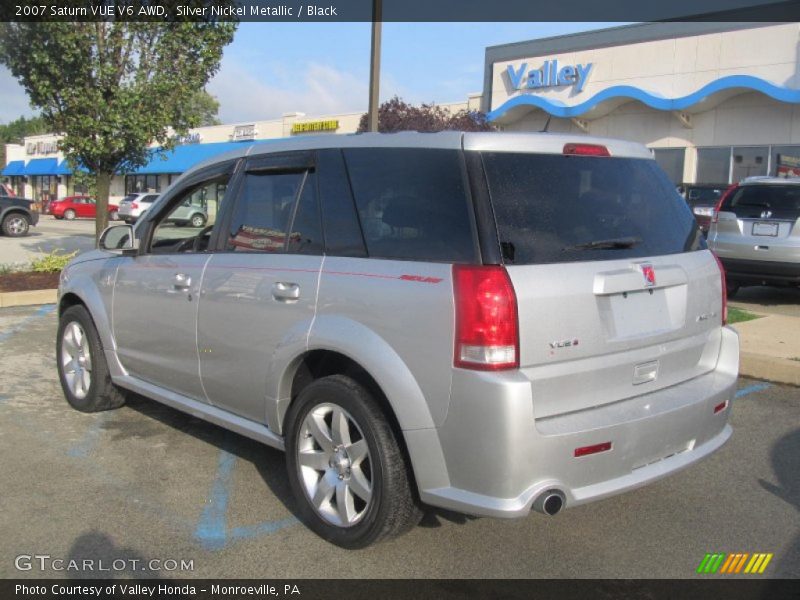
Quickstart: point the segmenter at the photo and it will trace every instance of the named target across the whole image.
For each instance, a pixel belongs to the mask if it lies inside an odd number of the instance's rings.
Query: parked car
[[[732,187],[717,204],[709,235],[709,246],[722,262],[726,270],[728,295],[732,296],[744,285],[800,286],[800,179],[771,178],[760,177],[748,179]]]
[[[684,189],[684,196],[695,217],[703,233],[707,235],[709,230],[715,207],[724,193],[730,186],[727,184],[687,184]]]
[[[96,199],[92,197],[84,195],[73,195],[49,202],[46,209],[47,213],[53,216],[57,219],[73,220],[77,218],[96,218]],[[108,203],[108,220],[115,221],[119,219],[118,212],[119,208],[116,204]]]
[[[20,237],[28,234],[30,226],[34,226],[38,223],[39,213],[31,209],[33,200],[16,197],[0,196],[0,231],[4,234],[11,237]]]
[[[716,451],[732,435],[728,419],[738,373],[738,336],[726,323],[723,273],[691,215],[644,145],[565,134],[449,133],[355,134],[257,144],[220,156],[189,171],[152,205],[138,225],[110,227],[100,238],[98,250],[80,255],[66,267],[58,293],[57,371],[68,403],[88,413],[122,406],[130,390],[285,451],[288,476],[303,522],[325,539],[347,548],[362,547],[415,526],[423,504],[487,517],[525,517],[533,510],[548,514],[642,486],[688,466]],[[191,236],[167,224],[199,189],[225,189],[212,218]]]
[[[135,223],[140,216],[146,211],[159,196],[159,194],[149,193],[134,193],[126,196],[119,202],[119,218],[127,223]]]

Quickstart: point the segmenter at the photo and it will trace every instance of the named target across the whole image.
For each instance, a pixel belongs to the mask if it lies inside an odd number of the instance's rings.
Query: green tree
[[[21,144],[26,136],[40,134],[48,132],[48,126],[41,117],[34,117],[27,119],[23,116],[6,124],[0,124],[0,167],[6,165],[5,144],[11,143]]]
[[[419,107],[407,103],[396,96],[381,104],[378,110],[378,130],[382,133],[389,133],[403,131],[435,132],[446,130],[475,131],[493,131],[494,127],[488,123],[484,114],[478,111],[463,110],[452,113],[435,104],[423,104]],[[357,132],[366,132],[368,127],[367,115],[363,114]]]
[[[186,100],[188,104],[187,109],[190,113],[195,113],[198,119],[198,126],[203,126],[220,125],[221,121],[218,117],[219,105],[219,101],[213,96],[205,90],[201,90],[191,95]]]
[[[107,225],[107,207],[111,180],[115,172],[127,172],[145,164],[150,158],[149,144],[154,141],[165,151],[175,146],[169,128],[184,136],[189,128],[199,125],[200,117],[185,100],[201,91],[218,69],[224,47],[232,40],[237,24],[211,21],[135,22],[116,21],[75,23],[57,22],[20,23],[0,23],[0,60],[20,82],[51,131],[64,134],[59,144],[74,172],[81,165],[94,180],[98,206],[96,224],[97,237]]]

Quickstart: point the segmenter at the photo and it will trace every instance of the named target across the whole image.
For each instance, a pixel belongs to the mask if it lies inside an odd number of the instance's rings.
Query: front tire
[[[64,211],[63,215],[65,219],[70,221],[75,219],[76,217],[76,213],[73,209],[68,209]]]
[[[342,374],[321,378],[307,386],[292,404],[287,415],[287,467],[291,486],[297,500],[299,516],[312,531],[333,544],[349,549],[362,548],[386,538],[397,536],[414,527],[420,520],[422,513],[415,500],[410,480],[410,472],[402,451],[385,415],[371,394],[360,384]]]
[[[109,212],[109,221],[118,221],[120,218],[118,214],[118,211],[114,210],[113,210]]]
[[[734,282],[726,281],[726,298],[733,298],[737,294],[740,289],[740,285]]]
[[[18,213],[10,213],[3,219],[1,228],[4,234],[10,237],[21,237],[27,235],[30,225],[28,218],[24,214]]]
[[[198,213],[193,215],[190,220],[191,226],[195,228],[199,228],[204,226],[206,222],[206,217],[203,215]]]
[[[67,402],[74,408],[82,412],[91,413],[118,408],[126,402],[122,392],[113,385],[103,351],[102,344],[90,315],[83,306],[77,305],[69,308],[61,315],[56,340],[56,354],[59,379]]]

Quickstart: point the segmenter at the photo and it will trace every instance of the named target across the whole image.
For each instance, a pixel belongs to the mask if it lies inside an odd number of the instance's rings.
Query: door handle
[[[192,282],[191,277],[185,274],[179,273],[174,276],[173,283],[173,288],[180,290],[186,290],[190,287]]]
[[[289,282],[275,282],[272,287],[272,295],[275,300],[286,301],[298,300],[300,296],[300,287],[298,284]]]

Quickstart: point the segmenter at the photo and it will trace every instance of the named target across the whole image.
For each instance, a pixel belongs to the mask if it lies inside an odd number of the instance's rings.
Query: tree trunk
[[[96,191],[96,241],[99,240],[100,235],[108,225],[108,210],[111,181],[113,173],[107,172],[97,172]]]

